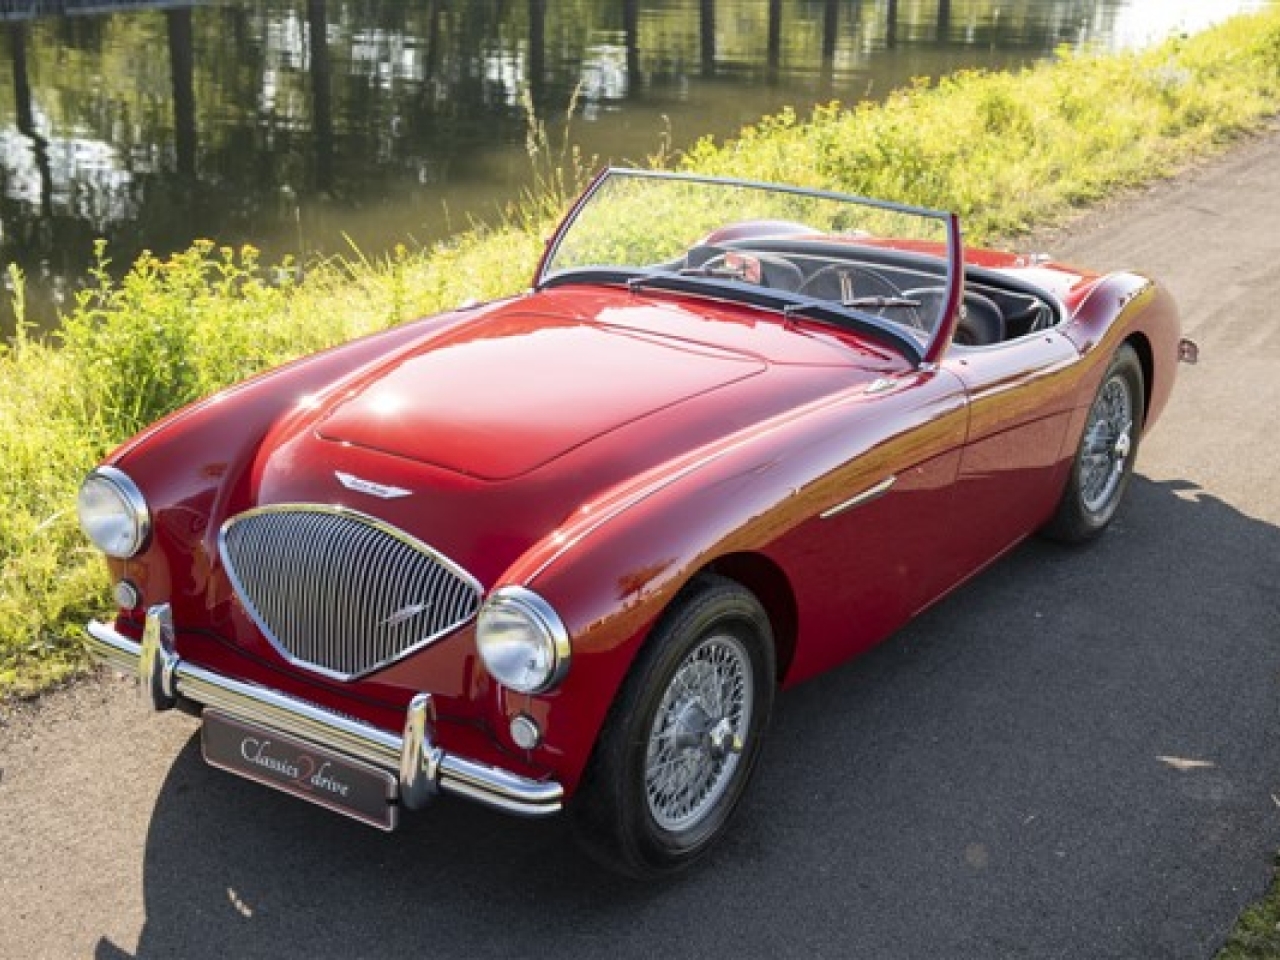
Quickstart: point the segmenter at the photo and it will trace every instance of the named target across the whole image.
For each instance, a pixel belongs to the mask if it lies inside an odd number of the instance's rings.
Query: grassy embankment
[[[571,191],[582,166],[564,156],[567,168],[546,169],[538,193],[511,210],[505,226],[469,233],[431,251],[401,251],[384,261],[311,264],[301,280],[289,266],[263,266],[250,250],[232,251],[201,243],[164,261],[144,256],[120,282],[100,270],[66,313],[51,345],[20,336],[0,350],[0,698],[41,689],[85,667],[80,624],[109,605],[103,566],[77,533],[73,496],[83,472],[116,443],[171,409],[265,367],[365,332],[466,300],[517,291],[527,282],[549,222]],[[1264,122],[1280,107],[1280,10],[1272,10],[1137,54],[1071,57],[1015,74],[966,73],[899,92],[882,105],[823,108],[806,120],[787,113],[763,120],[727,144],[699,143],[680,158],[650,160],[708,172],[820,186],[958,211],[971,243],[1010,234],[1060,217],[1119,188],[1164,176]],[[20,306],[21,278],[11,272]]]

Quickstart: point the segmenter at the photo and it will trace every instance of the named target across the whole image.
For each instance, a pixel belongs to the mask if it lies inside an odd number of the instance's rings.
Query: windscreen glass
[[[949,248],[949,219],[945,214],[826,193],[748,183],[629,171],[610,171],[603,175],[561,226],[551,244],[538,282],[607,277],[638,283],[678,277],[683,290],[704,280],[721,299],[766,292],[799,310],[812,305],[889,323],[923,345],[929,341],[942,320],[955,252]]]

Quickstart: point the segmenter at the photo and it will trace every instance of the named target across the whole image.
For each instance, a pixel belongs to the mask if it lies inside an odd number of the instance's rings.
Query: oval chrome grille
[[[349,679],[383,666],[467,623],[477,612],[482,591],[478,582],[450,560],[396,528],[355,511],[322,505],[294,504],[255,509],[231,518],[221,529],[220,554],[239,599],[270,641],[288,658],[334,677]]]

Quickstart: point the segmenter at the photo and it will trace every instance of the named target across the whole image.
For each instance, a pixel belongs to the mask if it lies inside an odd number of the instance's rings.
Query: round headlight
[[[519,586],[507,586],[495,591],[485,602],[478,613],[476,633],[478,650],[490,674],[502,685],[521,693],[540,693],[552,688],[562,680],[568,669],[570,660],[570,644],[568,634],[561,620],[547,602],[533,592]]]
[[[77,506],[80,525],[87,536],[102,551],[112,557],[126,559],[136,555],[146,544],[150,531],[151,523],[148,508],[138,488],[122,471],[109,466],[99,468],[90,473],[81,486],[78,497]]]

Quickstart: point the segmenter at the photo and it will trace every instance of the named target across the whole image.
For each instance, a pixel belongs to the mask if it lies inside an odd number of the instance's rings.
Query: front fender
[[[217,581],[209,576],[217,562],[217,532],[222,519],[252,504],[253,473],[260,449],[271,433],[293,417],[302,416],[328,392],[338,389],[351,375],[396,350],[447,329],[464,315],[446,314],[382,331],[266,372],[174,412],[116,449],[105,462],[123,469],[138,484],[151,510],[154,530],[151,542],[144,552],[127,561],[109,560],[114,578],[128,577],[141,586],[146,602],[170,602],[181,623],[196,613],[192,608],[218,602],[209,592]]]
[[[509,715],[523,711],[538,719],[561,781],[571,790],[581,775],[617,691],[651,629],[686,585],[718,558],[731,554],[764,553],[787,532],[881,480],[890,469],[927,460],[964,442],[966,409],[960,387],[947,372],[910,372],[884,392],[868,393],[863,386],[731,441],[638,490],[597,517],[577,516],[532,550],[501,579],[537,590],[560,614],[573,640],[573,665],[563,685],[548,695],[528,697],[503,693],[502,709]]]

